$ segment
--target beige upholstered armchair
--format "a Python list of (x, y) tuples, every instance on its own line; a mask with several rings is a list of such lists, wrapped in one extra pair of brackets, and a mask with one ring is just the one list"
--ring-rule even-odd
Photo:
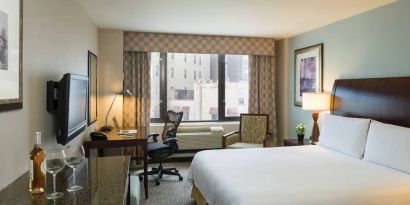
[(222, 142), (223, 148), (251, 148), (266, 147), (270, 145), (269, 141), (272, 141), (272, 136), (268, 132), (269, 126), (268, 121), (269, 123), (269, 116), (266, 114), (240, 114), (240, 120), (239, 131), (232, 132), (227, 134), (223, 136), (223, 140)]

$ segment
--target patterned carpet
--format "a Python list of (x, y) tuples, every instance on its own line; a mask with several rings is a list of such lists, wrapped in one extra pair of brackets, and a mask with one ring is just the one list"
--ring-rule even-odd
[[(149, 199), (145, 200), (144, 193), (143, 183), (141, 181), (141, 205), (195, 205), (195, 201), (191, 197), (192, 182), (187, 179), (187, 174), (191, 163), (167, 163), (162, 165), (165, 167), (176, 167), (179, 171), (184, 179), (182, 181), (178, 181), (178, 176), (170, 176), (164, 175), (162, 180), (159, 182), (162, 183), (158, 186), (155, 185), (155, 180), (150, 177), (148, 182), (149, 190)], [(157, 164), (149, 164), (149, 171), (153, 167), (157, 167)]]

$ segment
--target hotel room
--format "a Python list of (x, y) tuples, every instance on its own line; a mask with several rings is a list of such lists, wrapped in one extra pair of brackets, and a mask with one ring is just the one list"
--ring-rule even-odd
[(185, 205), (344, 204), (410, 204), (410, 39), (410, 0), (219, 0), (199, 1), (177, 0), (0, 0), (0, 205), (29, 204)]

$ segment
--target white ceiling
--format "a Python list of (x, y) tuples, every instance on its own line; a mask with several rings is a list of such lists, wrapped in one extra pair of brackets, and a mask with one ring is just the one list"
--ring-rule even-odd
[(122, 29), (120, 30), (137, 31), (194, 34), (248, 36), (282, 38), (297, 35), (314, 29), (390, 3), (397, 0), (77, 0), (86, 12), (99, 28)]

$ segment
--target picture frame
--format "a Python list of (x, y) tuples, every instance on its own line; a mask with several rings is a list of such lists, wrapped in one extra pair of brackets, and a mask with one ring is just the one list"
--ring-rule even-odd
[(88, 79), (89, 77), (88, 86), (88, 125), (90, 125), (97, 121), (97, 104), (98, 106), (97, 99), (98, 89), (97, 76), (98, 72), (97, 61), (97, 56), (93, 53), (90, 51), (88, 51)]
[(22, 63), (23, 55), (22, 57), (23, 35), (23, 0), (17, 1), (0, 1), (0, 111), (7, 111), (17, 109), (22, 109), (23, 105), (23, 67)]
[(306, 92), (322, 92), (323, 88), (323, 43), (295, 50), (294, 59), (294, 105), (300, 107), (304, 106), (303, 105), (302, 93)]

